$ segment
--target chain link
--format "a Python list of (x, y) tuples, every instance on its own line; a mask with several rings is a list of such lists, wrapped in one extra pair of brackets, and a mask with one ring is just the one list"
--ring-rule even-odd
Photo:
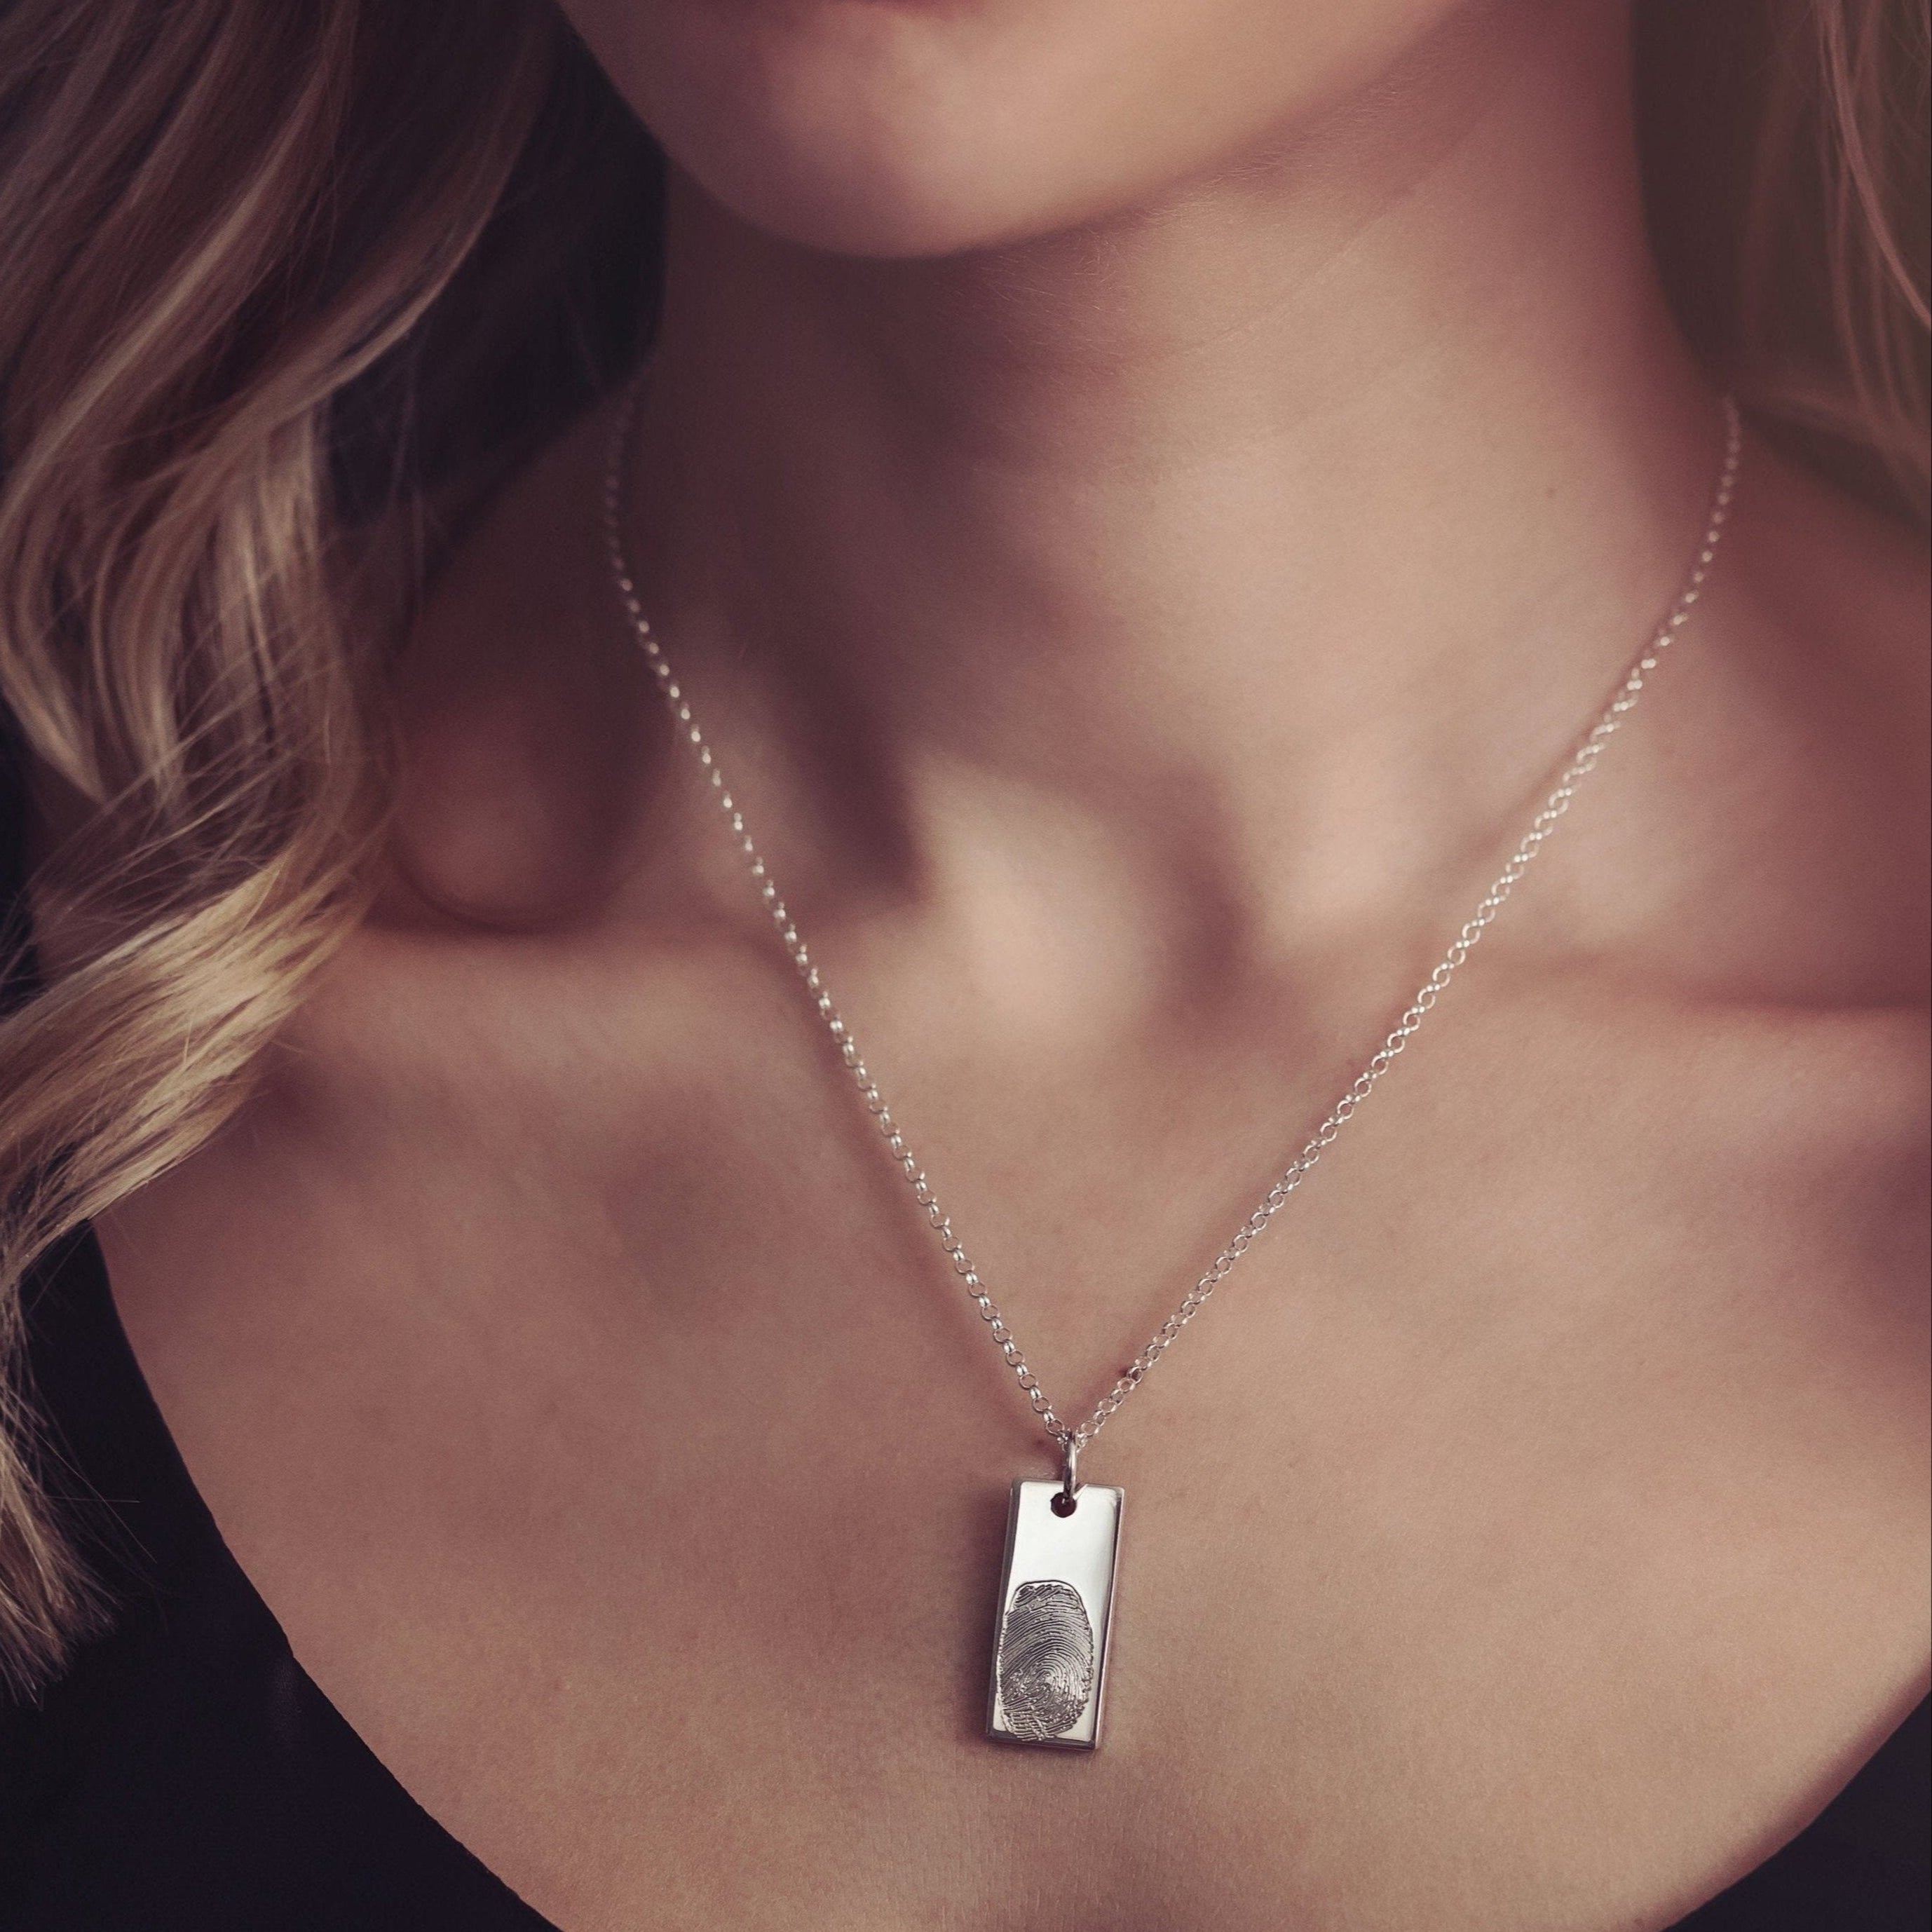
[(1742, 424), (1735, 400), (1726, 398), (1724, 454), (1702, 543), (1675, 602), (1564, 768), (1519, 845), (1442, 958), (1371, 1058), (1234, 1235), (1082, 1424), (1070, 1426), (1056, 1412), (995, 1300), (988, 1291), (869, 1070), (853, 1031), (838, 1009), (750, 831), (742, 810), (642, 608), (622, 539), (624, 481), (636, 401), (620, 412), (610, 440), (604, 488), (604, 533), (616, 591), (677, 730), (692, 748), (749, 869), (774, 927), (890, 1152), (972, 1304), (1046, 1432), (1065, 1455), (1084, 1449), (1135, 1391), (1296, 1191), (1408, 1045), (1510, 896), (1631, 711), (1700, 598), (1729, 516), (1742, 452)]

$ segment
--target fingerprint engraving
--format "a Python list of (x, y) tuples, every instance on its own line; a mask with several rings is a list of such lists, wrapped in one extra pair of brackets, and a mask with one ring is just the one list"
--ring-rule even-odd
[(1064, 1582), (1051, 1580), (1024, 1583), (1017, 1592), (1004, 1621), (998, 1652), (998, 1681), (1006, 1726), (1015, 1736), (1039, 1742), (1060, 1736), (1079, 1720), (1089, 1702), (1094, 1677), (1094, 1647), (1093, 1630), (1078, 1592)]

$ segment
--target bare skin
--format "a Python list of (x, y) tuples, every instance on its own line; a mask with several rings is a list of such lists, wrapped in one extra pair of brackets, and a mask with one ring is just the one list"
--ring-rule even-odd
[[(604, 420), (573, 433), (508, 488), (443, 579), (411, 647), (395, 877), (234, 1130), (101, 1230), (135, 1349), (220, 1526), (320, 1685), (428, 1810), (566, 1932), (620, 1928), (1658, 1928), (1761, 1859), (1818, 1810), (1924, 1690), (1927, 1651), (1924, 1242), (1923, 573), (1909, 543), (1754, 447), (1715, 586), (1642, 711), (1417, 1046), (1089, 1460), (1130, 1495), (1108, 1741), (1091, 1761), (994, 1748), (978, 1735), (1006, 1483), (1050, 1468), (1022, 1403), (843, 1086), (611, 609), (593, 524)], [(1613, 14), (1502, 6), (1416, 43), (1273, 147), (1075, 220), (905, 192), (884, 212), (825, 188), (814, 228), (694, 151), (675, 195), (670, 320), (645, 410), (634, 522), (653, 610), (871, 1062), (1053, 1393), (1082, 1406), (1156, 1324), (1352, 1074), (1493, 875), (1552, 770), (1670, 596), (1701, 526), (1720, 431), (1654, 293), (1634, 220)]]

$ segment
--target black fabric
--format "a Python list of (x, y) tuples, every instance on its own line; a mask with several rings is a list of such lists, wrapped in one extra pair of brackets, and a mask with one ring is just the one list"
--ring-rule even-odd
[(1932, 1858), (1928, 1857), (1932, 1810), (1932, 1705), (1923, 1701), (1834, 1803), (1799, 1837), (1727, 1892), (1682, 1922), (1677, 1932), (1901, 1932), (1908, 1927), (1922, 1932), (1932, 1921)]
[(0, 1925), (10, 1932), (374, 1932), (447, 1927), (470, 1932), (544, 1932), (548, 1925), (424, 1813), (380, 1765), (296, 1663), (276, 1622), (234, 1562), (178, 1458), (121, 1330), (94, 1243), (87, 1239), (36, 1285), (28, 1312), (31, 1360), (43, 1411), (52, 1424), (44, 1460), (119, 1611), (112, 1630), (88, 1646), (38, 1707), (0, 1712)]
[[(36, 1706), (0, 1705), (0, 1932), (544, 1932), (548, 1925), (420, 1808), (371, 1754), (296, 1662), (278, 1624), (233, 1560), (177, 1453), (121, 1328), (96, 1244), (80, 1238), (28, 1285), (26, 1362), (48, 1430), (41, 1453), (48, 1479), (114, 1602), (114, 1618)], [(1756, 1873), (1683, 1922), (1688, 1932), (1920, 1932), (1929, 1918), (1928, 1709), (1923, 1704), (1818, 1820)], [(19, 798), (7, 799), (4, 731), (0, 729), (0, 920), (19, 903)]]

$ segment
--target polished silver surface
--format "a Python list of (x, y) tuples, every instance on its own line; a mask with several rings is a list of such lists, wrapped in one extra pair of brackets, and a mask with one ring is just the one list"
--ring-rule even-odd
[(1067, 1750), (1091, 1750), (1098, 1747), (1123, 1498), (1120, 1489), (1090, 1484), (1078, 1487), (1071, 1512), (1061, 1514), (1053, 1505), (1064, 1493), (1060, 1481), (1022, 1480), (1013, 1485), (1005, 1556), (998, 1600), (986, 1729), (994, 1739)]
[(626, 613), (679, 732), (690, 745), (752, 873), (775, 927), (892, 1155), (976, 1310), (1051, 1440), (1058, 1447), (1070, 1486), (1078, 1454), (1122, 1406), (1292, 1195), (1415, 1034), (1522, 878), (1640, 696), (1698, 602), (1730, 514), (1742, 449), (1742, 424), (1735, 401), (1725, 398), (1726, 444), (1706, 531), (1676, 602), (1560, 774), (1521, 842), (1448, 950), (1361, 1072), (1179, 1304), (1078, 1426), (1059, 1416), (962, 1244), (887, 1106), (748, 830), (740, 802), (730, 788), (642, 608), (622, 532), (625, 472), (635, 404), (616, 413), (608, 452), (603, 510), (608, 560)]

